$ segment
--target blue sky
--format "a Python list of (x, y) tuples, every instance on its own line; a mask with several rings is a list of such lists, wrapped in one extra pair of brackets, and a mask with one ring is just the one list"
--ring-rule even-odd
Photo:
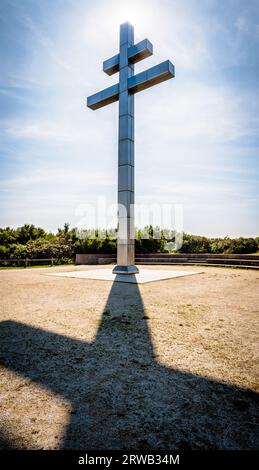
[(78, 208), (80, 204), (94, 203), (100, 195), (105, 196), (108, 202), (116, 203), (117, 169), (117, 133), (118, 105), (114, 104), (94, 112), (85, 107), (86, 97), (118, 81), (117, 75), (110, 77), (102, 72), (102, 62), (118, 52), (119, 24), (127, 19), (135, 25), (135, 42), (147, 37), (154, 45), (154, 55), (136, 65), (136, 73), (167, 59), (171, 59), (177, 69), (175, 78), (136, 95), (135, 145), (136, 175), (136, 203), (167, 203), (182, 204), (184, 212), (184, 228), (185, 232), (215, 236), (259, 236), (259, 53), (259, 1), (251, 0), (152, 0), (145, 1), (85, 0), (2, 0), (0, 6), (0, 163), (1, 173), (0, 226), (18, 226), (30, 222), (54, 231), (66, 221), (75, 226), (78, 222)]

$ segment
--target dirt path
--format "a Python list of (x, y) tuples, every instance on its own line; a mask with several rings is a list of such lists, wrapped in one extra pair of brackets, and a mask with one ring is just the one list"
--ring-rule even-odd
[[(202, 268), (202, 274), (150, 283), (139, 286), (126, 284), (48, 276), (48, 272), (91, 269), (91, 267), (66, 267), (0, 271), (0, 357), (2, 366), (0, 370), (0, 447), (12, 447), (37, 449), (70, 448), (115, 449), (176, 448), (258, 448), (258, 345), (259, 273), (251, 270), (219, 268)], [(194, 267), (162, 267), (158, 269), (198, 270)], [(140, 269), (157, 269), (153, 266)]]

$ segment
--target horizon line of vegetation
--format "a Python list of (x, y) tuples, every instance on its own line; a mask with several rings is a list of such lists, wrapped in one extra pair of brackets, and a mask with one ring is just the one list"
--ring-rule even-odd
[[(79, 231), (77, 228), (70, 228), (69, 224), (65, 223), (63, 228), (59, 228), (56, 234), (46, 231), (40, 227), (36, 227), (32, 224), (26, 224), (21, 227), (15, 228), (0, 228), (0, 260), (10, 260), (14, 259), (23, 260), (27, 258), (36, 259), (42, 259), (53, 258), (60, 263), (71, 262), (77, 253), (86, 254), (96, 253), (111, 254), (116, 253), (117, 245), (116, 239), (112, 238), (110, 233), (117, 235), (117, 230), (104, 230), (88, 229)], [(213, 238), (202, 236), (183, 233), (183, 238), (181, 248), (177, 250), (170, 249), (174, 244), (177, 234), (174, 230), (162, 229), (150, 225), (142, 229), (136, 228), (136, 234), (135, 245), (136, 253), (203, 253), (248, 254), (259, 252), (259, 237), (247, 237), (231, 238), (226, 236), (222, 238), (218, 237)], [(159, 231), (161, 238), (156, 238)]]

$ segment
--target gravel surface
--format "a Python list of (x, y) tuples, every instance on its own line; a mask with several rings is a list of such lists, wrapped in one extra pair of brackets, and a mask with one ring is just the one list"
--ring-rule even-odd
[[(93, 268), (84, 266), (70, 267), (0, 270), (0, 448), (52, 449), (63, 448), (102, 449), (246, 449), (259, 448), (258, 365), (259, 273), (251, 270), (219, 268), (202, 268), (202, 274), (140, 285), (48, 276), (49, 273)], [(176, 266), (175, 270), (197, 271), (197, 267)], [(140, 269), (173, 269), (169, 266), (153, 266)]]

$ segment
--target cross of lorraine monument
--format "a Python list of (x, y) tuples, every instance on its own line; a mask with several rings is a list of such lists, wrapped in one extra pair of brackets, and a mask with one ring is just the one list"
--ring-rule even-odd
[(119, 53), (103, 62), (103, 71), (109, 75), (119, 72), (119, 83), (103, 90), (87, 98), (87, 105), (90, 109), (95, 110), (114, 102), (119, 101), (119, 132), (118, 155), (118, 227), (117, 250), (117, 264), (113, 270), (113, 274), (134, 274), (138, 272), (138, 268), (135, 265), (135, 245), (134, 206), (134, 94), (164, 81), (174, 77), (174, 65), (168, 60), (163, 62), (143, 72), (134, 75), (134, 64), (145, 58), (153, 54), (153, 47), (149, 40), (145, 39), (134, 45), (134, 29), (132, 25), (127, 22), (120, 26), (120, 46)]

